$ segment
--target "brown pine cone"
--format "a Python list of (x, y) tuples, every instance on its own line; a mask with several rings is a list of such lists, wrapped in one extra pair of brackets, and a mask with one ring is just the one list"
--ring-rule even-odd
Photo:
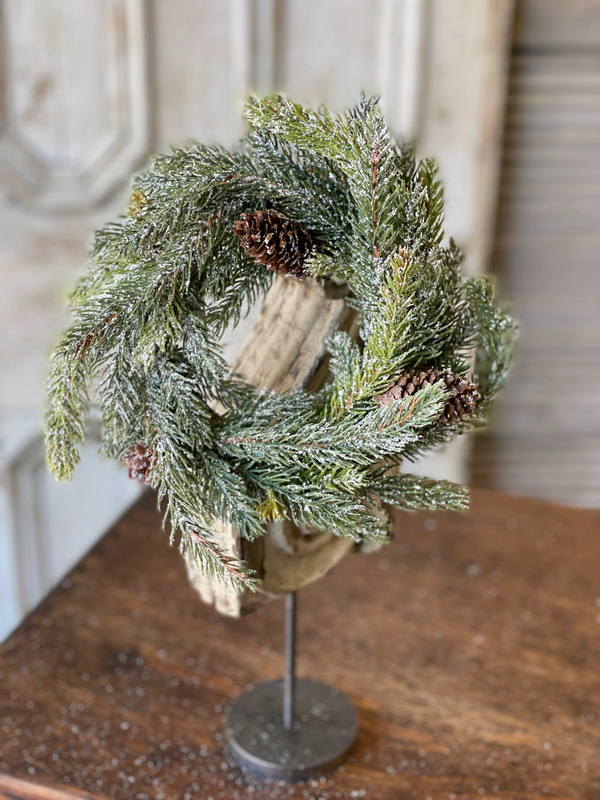
[(440, 370), (430, 367), (421, 367), (404, 373), (383, 393), (373, 399), (380, 405), (385, 406), (390, 405), (393, 401), (413, 394), (423, 388), (441, 381), (445, 391), (451, 391), (451, 396), (438, 420), (441, 423), (459, 420), (471, 414), (480, 398), (480, 394), (476, 385), (460, 375), (447, 370)]
[(234, 230), (248, 256), (258, 263), (282, 275), (303, 279), (307, 274), (304, 264), (313, 251), (314, 247), (311, 235), (297, 222), (280, 217), (278, 213), (270, 209), (265, 211), (257, 210), (249, 214), (243, 213), (241, 219), (235, 223)]
[(154, 464), (154, 454), (152, 450), (144, 445), (141, 441), (132, 446), (128, 451), (123, 461), (128, 468), (128, 474), (131, 479), (137, 479), (141, 482), (150, 483), (150, 472)]

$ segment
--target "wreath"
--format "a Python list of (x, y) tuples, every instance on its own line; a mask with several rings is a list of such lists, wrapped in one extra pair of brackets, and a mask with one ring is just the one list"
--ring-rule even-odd
[[(489, 278), (461, 276), (462, 255), (452, 240), (445, 244), (442, 226), (443, 196), (433, 160), (416, 161), (413, 148), (393, 141), (375, 101), (365, 99), (342, 116), (311, 110), (279, 96), (251, 99), (245, 111), (251, 132), (236, 152), (194, 143), (155, 158), (148, 172), (136, 176), (126, 216), (97, 232), (88, 267), (71, 296), (73, 320), (53, 354), (48, 389), (46, 424), (48, 464), (58, 478), (71, 478), (84, 435), (91, 396), (101, 409), (103, 454), (126, 462), (132, 475), (156, 487), (183, 552), (191, 551), (205, 567), (238, 584), (252, 585), (254, 578), (247, 565), (224, 554), (212, 530), (216, 519), (232, 524), (243, 538), (263, 537), (266, 522), (280, 517), (356, 540), (388, 540), (389, 524), (384, 503), (407, 509), (465, 509), (467, 488), (398, 471), (399, 465), (482, 424), (489, 404), (505, 379), (517, 328), (495, 303)], [(230, 371), (219, 342), (224, 332), (269, 287), (275, 275), (344, 286), (347, 304), (361, 316), (359, 340), (339, 331), (329, 342), (331, 378), (321, 390), (275, 394), (258, 390)]]

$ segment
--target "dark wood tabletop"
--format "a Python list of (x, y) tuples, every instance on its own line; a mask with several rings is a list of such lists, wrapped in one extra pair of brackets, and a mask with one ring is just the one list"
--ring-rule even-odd
[(600, 800), (600, 512), (576, 510), (474, 490), (470, 513), (396, 513), (394, 543), (376, 554), (351, 556), (323, 580), (299, 592), (298, 674), (327, 682), (345, 692), (359, 709), (361, 731), (350, 761), (332, 775), (301, 784), (268, 784), (244, 777), (225, 752), (225, 715), (230, 701), (248, 685), (282, 676), (283, 604), (280, 600), (241, 620), (225, 619), (201, 603), (187, 582), (181, 556), (168, 542), (151, 494), (144, 496), (20, 627), (0, 651), (0, 800), (58, 800), (75, 795), (143, 800), (304, 799), (364, 798), (368, 800), (498, 798), (520, 800), (539, 797)]

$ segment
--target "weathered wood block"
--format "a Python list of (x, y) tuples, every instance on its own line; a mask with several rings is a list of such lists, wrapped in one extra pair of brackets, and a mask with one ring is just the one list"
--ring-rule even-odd
[[(283, 392), (299, 388), (316, 390), (322, 387), (329, 373), (326, 340), (337, 330), (346, 330), (352, 335), (357, 333), (356, 313), (347, 308), (344, 299), (327, 290), (314, 279), (300, 281), (279, 277), (268, 293), (256, 323), (232, 364), (232, 369), (258, 388)], [(223, 550), (229, 554), (244, 558), (262, 580), (259, 591), (239, 590), (230, 587), (202, 571), (191, 556), (185, 558), (189, 579), (205, 602), (211, 604), (222, 614), (238, 618), (282, 594), (295, 591), (320, 578), (356, 547), (352, 540), (339, 538), (328, 532), (298, 527), (286, 519), (266, 525), (265, 537), (252, 542), (242, 539), (232, 525), (221, 525), (214, 531)]]

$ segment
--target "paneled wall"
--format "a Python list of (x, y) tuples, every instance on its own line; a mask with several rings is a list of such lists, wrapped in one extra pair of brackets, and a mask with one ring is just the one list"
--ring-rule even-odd
[(504, 96), (505, 53), (513, 0), (319, 0), (307, 4), (298, 0), (92, 0), (0, 0), (0, 36), (3, 79), (0, 89), (0, 292), (0, 425), (25, 409), (38, 413), (47, 354), (66, 319), (64, 296), (82, 264), (91, 232), (123, 207), (129, 175), (152, 150), (162, 151), (189, 138), (230, 146), (245, 132), (240, 110), (249, 91), (282, 90), (304, 101), (326, 103), (338, 111), (356, 102), (360, 92), (379, 93), (393, 128), (403, 137), (416, 137), (421, 153), (438, 157), (447, 192), (447, 229), (465, 248), (470, 270), (483, 269), (490, 244)]
[(477, 442), (473, 472), (474, 483), (574, 505), (597, 507), (600, 503), (600, 4), (595, 0), (518, 0), (508, 104), (497, 233), (492, 269), (496, 272), (522, 326), (516, 363), (507, 390), (499, 401), (490, 435)]

